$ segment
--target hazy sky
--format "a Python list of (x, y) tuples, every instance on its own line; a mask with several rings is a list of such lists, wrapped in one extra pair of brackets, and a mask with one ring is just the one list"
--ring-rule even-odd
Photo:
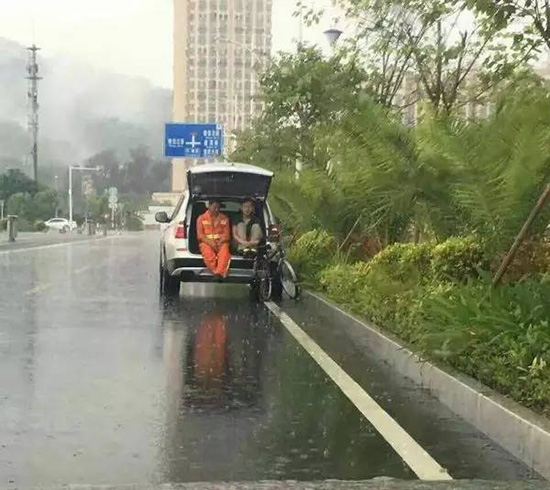
[[(121, 73), (146, 77), (155, 83), (167, 87), (172, 85), (172, 0), (0, 0), (0, 36), (12, 39), (26, 45), (34, 41), (43, 48), (42, 56), (57, 54), (68, 55), (97, 67)], [(299, 22), (291, 16), (296, 0), (274, 0), (274, 50), (291, 49), (299, 33)], [(313, 41), (324, 41), (319, 34), (322, 28), (305, 31), (305, 39)], [(322, 3), (330, 0), (316, 0), (316, 4)]]

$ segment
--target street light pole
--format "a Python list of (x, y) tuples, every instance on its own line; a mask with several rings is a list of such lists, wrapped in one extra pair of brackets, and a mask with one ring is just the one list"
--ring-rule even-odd
[(56, 199), (55, 214), (55, 218), (58, 218), (59, 198), (58, 190), (59, 192), (58, 185), (58, 177), (56, 174), (55, 179), (55, 183)]
[(71, 165), (69, 168), (69, 189), (68, 193), (69, 201), (69, 227), (72, 227), (73, 219), (73, 197), (72, 176), (72, 172), (73, 168)]
[(224, 38), (218, 37), (214, 40), (221, 42), (234, 45), (239, 47), (248, 52), (254, 57), (256, 61), (259, 65), (263, 65), (264, 62), (253, 49), (249, 47), (244, 44), (228, 38)]

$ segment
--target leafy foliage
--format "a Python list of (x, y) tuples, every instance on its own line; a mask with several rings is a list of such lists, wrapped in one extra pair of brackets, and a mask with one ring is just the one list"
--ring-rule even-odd
[(5, 173), (0, 175), (0, 199), (7, 200), (14, 194), (21, 193), (35, 194), (38, 190), (38, 185), (22, 171), (17, 169), (10, 169)]
[(537, 47), (543, 44), (550, 48), (550, 4), (543, 0), (468, 0), (468, 4), (474, 7), (481, 16), (481, 20), (487, 25), (494, 29), (505, 29), (510, 28), (514, 29), (513, 42), (518, 48)]
[(38, 232), (43, 232), (47, 230), (47, 227), (44, 221), (42, 220), (37, 220), (36, 222), (35, 220), (33, 227), (33, 231)]
[(410, 243), (396, 243), (384, 249), (371, 260), (368, 264), (368, 270), (383, 270), (387, 275), (396, 279), (403, 280), (407, 277), (417, 275), (429, 276), (433, 250), (432, 244), (428, 243), (417, 245)]
[(448, 280), (465, 281), (473, 277), (477, 277), (483, 271), (488, 269), (489, 264), (486, 258), (484, 248), (480, 241), (474, 237), (453, 237), (440, 244), (436, 245), (432, 251), (432, 259), (431, 264), (433, 276), (437, 279), (442, 280)]
[(493, 289), (486, 283), (482, 281), (465, 285), (457, 284), (445, 289), (440, 289), (425, 297), (418, 318), (419, 329), (424, 333), (419, 338), (419, 345), (427, 352), (444, 359), (463, 371), (475, 377), (506, 394), (510, 395), (528, 405), (550, 413), (550, 331), (549, 326), (550, 310), (547, 298), (550, 293), (550, 280), (534, 278), (526, 282)]
[(339, 120), (344, 114), (357, 109), (356, 105), (364, 78), (362, 72), (354, 58), (348, 59), (340, 55), (326, 60), (319, 49), (302, 45), (295, 54), (282, 53), (270, 65), (261, 80), (261, 88), (264, 110), (259, 120), (253, 123), (254, 130), (245, 132), (240, 135), (236, 151), (231, 157), (233, 161), (252, 162), (276, 169), (287, 168), (294, 169), (297, 161), (302, 162), (304, 166), (323, 169), (326, 164), (326, 157), (322, 149), (314, 144), (314, 132), (320, 125)]
[(121, 194), (145, 195), (151, 193), (170, 189), (171, 163), (167, 161), (153, 158), (149, 148), (144, 146), (139, 146), (130, 150), (130, 158), (126, 161), (121, 161), (115, 152), (111, 150), (105, 150), (93, 156), (85, 162), (87, 167), (100, 168), (100, 172), (91, 174), (96, 192), (102, 194), (111, 187), (116, 187)]
[[(424, 258), (418, 262), (417, 258), (426, 256), (426, 245), (415, 252), (412, 246), (394, 246), (369, 263), (337, 264), (326, 267), (319, 275), (319, 285), (330, 298), (354, 312), (394, 332), (428, 357), (444, 361), (528, 406), (550, 414), (550, 331), (549, 327), (550, 307), (546, 299), (550, 291), (550, 280), (546, 277), (533, 277), (527, 281), (495, 289), (483, 278), (471, 279), (467, 282), (440, 282), (431, 278)], [(411, 274), (410, 269), (416, 263), (425, 269), (425, 274)], [(449, 246), (456, 247), (457, 242), (450, 241)], [(406, 256), (416, 259), (407, 261)]]
[(324, 230), (313, 230), (304, 234), (299, 238), (291, 249), (290, 258), (293, 263), (299, 268), (300, 272), (304, 277), (315, 279), (318, 273), (320, 273), (329, 263), (335, 259), (337, 248), (336, 239)]
[[(347, 17), (355, 22), (357, 31), (351, 44), (354, 52), (361, 57), (366, 68), (366, 87), (374, 100), (387, 106), (409, 104), (425, 98), (436, 113), (452, 114), (468, 101), (477, 102), (490, 93), (493, 87), (510, 76), (514, 68), (531, 57), (532, 49), (514, 49), (518, 43), (508, 42), (509, 32), (504, 26), (497, 27), (474, 15), (474, 6), (463, 0), (446, 1), (440, 0), (343, 0), (340, 4), (344, 9)], [(303, 17), (309, 23), (319, 22), (323, 12), (310, 7), (307, 1), (299, 1), (297, 14)], [(418, 85), (410, 100), (402, 100), (398, 95), (406, 78), (412, 74)]]
[(12, 195), (7, 202), (7, 210), (8, 214), (17, 215), (19, 218), (19, 229), (23, 229), (23, 220), (28, 224), (27, 228), (32, 228), (31, 224), (38, 220), (45, 221), (53, 217), (57, 203), (57, 192), (50, 190), (45, 190), (32, 195), (28, 193), (17, 193)]

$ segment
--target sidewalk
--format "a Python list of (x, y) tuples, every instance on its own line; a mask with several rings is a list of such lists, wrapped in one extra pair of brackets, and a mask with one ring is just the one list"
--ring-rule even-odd
[(19, 249), (33, 248), (55, 244), (92, 240), (96, 238), (102, 238), (103, 234), (98, 234), (93, 236), (85, 235), (80, 235), (75, 232), (67, 234), (63, 234), (55, 232), (43, 233), (35, 233), (27, 232), (19, 233), (15, 242), (8, 242), (8, 235), (4, 232), (0, 232), (0, 251), (7, 251)]

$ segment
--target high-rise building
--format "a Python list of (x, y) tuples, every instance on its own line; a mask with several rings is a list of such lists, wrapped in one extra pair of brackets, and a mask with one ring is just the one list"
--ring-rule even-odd
[[(261, 103), (254, 97), (258, 94), (259, 80), (259, 69), (264, 66), (271, 51), (272, 35), (272, 0), (174, 0), (174, 96), (173, 116), (174, 122), (199, 122), (218, 123), (224, 126), (226, 137), (226, 147), (231, 144), (230, 137), (233, 131), (245, 128), (255, 114), (261, 110)], [(179, 191), (184, 188), (186, 167), (198, 163), (189, 160), (175, 159), (173, 169), (173, 191)]]

